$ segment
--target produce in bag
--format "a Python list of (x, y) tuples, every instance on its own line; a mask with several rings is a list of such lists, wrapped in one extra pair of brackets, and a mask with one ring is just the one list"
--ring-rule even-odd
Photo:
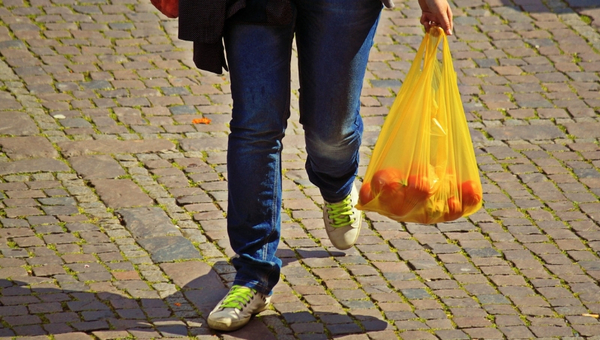
[[(359, 192), (358, 209), (377, 212), (398, 221), (430, 224), (455, 220), (475, 212), (482, 207), (482, 188), (472, 143), (462, 104), (446, 35), (440, 27), (432, 27), (425, 35), (405, 80), (385, 121)], [(442, 61), (438, 60), (437, 54), (442, 43)]]

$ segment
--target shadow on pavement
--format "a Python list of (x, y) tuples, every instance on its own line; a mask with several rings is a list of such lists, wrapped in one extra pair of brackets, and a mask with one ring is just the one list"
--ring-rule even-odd
[[(545, 12), (549, 11), (548, 8), (541, 0), (501, 0), (500, 2), (503, 6), (514, 7), (527, 12)], [(581, 10), (595, 8), (600, 8), (600, 2), (597, 0), (564, 0), (568, 6), (577, 10)]]
[[(96, 291), (61, 288), (56, 287), (55, 278), (15, 277), (11, 280), (0, 279), (0, 316), (5, 327), (0, 329), (0, 337), (68, 334), (76, 332), (113, 332), (118, 338), (130, 336), (137, 338), (174, 337), (218, 334), (207, 328), (204, 318), (228, 290), (216, 271), (210, 265), (196, 261), (161, 264), (161, 268), (180, 290), (176, 290), (172, 284), (162, 283), (151, 285), (139, 279), (135, 280), (103, 282), (96, 283)], [(231, 337), (241, 339), (277, 339), (273, 333), (284, 320), (294, 328), (310, 332), (314, 330), (322, 334), (325, 327), (334, 337), (355, 333), (365, 333), (347, 314), (318, 313), (323, 323), (315, 325), (316, 318), (307, 311), (278, 314), (270, 309), (240, 330), (228, 333)], [(389, 326), (387, 322), (365, 315), (352, 315), (368, 331), (384, 330)], [(94, 267), (95, 263), (81, 264), (81, 268)], [(292, 258), (287, 258), (284, 265), (291, 262)], [(288, 332), (288, 327), (280, 328)], [(97, 289), (104, 286), (105, 290)]]

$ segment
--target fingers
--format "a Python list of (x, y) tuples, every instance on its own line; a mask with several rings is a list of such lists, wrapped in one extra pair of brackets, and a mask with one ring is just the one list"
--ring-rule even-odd
[(439, 26), (443, 28), (442, 23), (440, 23), (436, 16), (435, 17), (432, 13), (426, 12), (424, 12), (421, 17), (420, 23), (424, 26), (425, 31), (428, 32), (431, 27), (434, 27)]
[(440, 26), (447, 35), (452, 35), (453, 27), (453, 15), (450, 7), (448, 4), (447, 0), (418, 0), (422, 10), (421, 23), (427, 32), (431, 26)]
[(437, 26), (441, 27), (448, 36), (452, 35), (453, 26), (452, 21), (452, 17), (443, 16), (439, 17), (434, 15), (430, 13), (423, 13), (421, 17), (420, 22), (424, 27), (426, 32), (432, 27)]
[(442, 23), (442, 27), (447, 35), (452, 35), (453, 29), (453, 15), (451, 10), (449, 6), (444, 17), (444, 22)]
[(428, 32), (428, 29), (426, 25), (427, 25), (427, 21), (424, 14), (422, 14), (420, 20), (420, 25), (421, 23), (424, 27), (426, 32), (427, 30)]

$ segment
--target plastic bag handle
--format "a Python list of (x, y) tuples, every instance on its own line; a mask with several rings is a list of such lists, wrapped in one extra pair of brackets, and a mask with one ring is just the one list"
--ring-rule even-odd
[[(439, 45), (443, 40), (443, 55), (444, 67), (449, 67), (454, 71), (451, 61), (450, 51), (446, 35), (441, 27), (431, 27), (424, 37), (407, 74), (405, 79), (414, 80), (419, 79), (418, 75), (424, 70), (428, 70), (427, 78), (431, 81), (433, 70), (432, 63), (437, 62), (437, 50)], [(402, 87), (407, 86), (409, 87), (415, 85), (406, 82), (401, 85), (401, 90), (397, 97), (389, 112), (395, 111), (397, 106), (403, 101), (402, 97), (409, 95), (412, 91), (402, 90)], [(365, 175), (368, 179), (373, 175), (374, 169), (379, 169), (384, 159), (380, 158), (375, 166), (368, 167), (368, 171)], [(375, 149), (372, 154), (387, 154), (392, 146), (391, 143), (385, 143), (382, 150)], [(393, 129), (390, 134), (393, 135), (397, 134), (402, 124), (393, 124)]]

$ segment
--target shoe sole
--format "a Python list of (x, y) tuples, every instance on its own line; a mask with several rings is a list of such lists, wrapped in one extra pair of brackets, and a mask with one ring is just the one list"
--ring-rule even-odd
[(251, 318), (251, 317), (246, 320), (242, 321), (229, 325), (225, 323), (214, 321), (208, 321), (208, 325), (210, 329), (221, 331), (233, 331), (237, 330), (241, 328), (250, 322)]

